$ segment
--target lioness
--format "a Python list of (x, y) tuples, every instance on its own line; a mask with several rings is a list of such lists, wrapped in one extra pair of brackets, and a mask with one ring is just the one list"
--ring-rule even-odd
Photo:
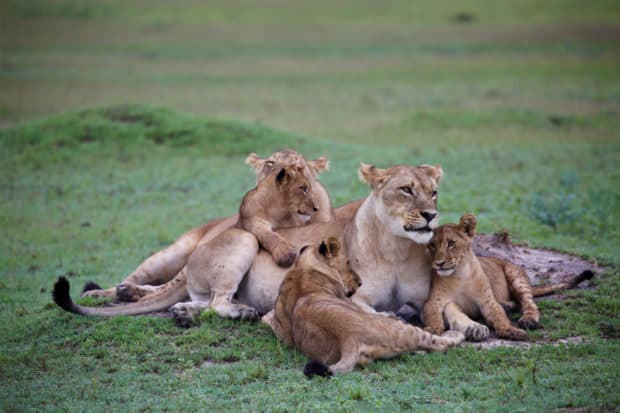
[(538, 326), (539, 318), (539, 311), (533, 300), (533, 296), (548, 294), (563, 288), (570, 288), (582, 281), (592, 277), (593, 273), (588, 270), (567, 283), (546, 286), (532, 287), (526, 273), (519, 267), (506, 261), (491, 257), (476, 257), (471, 248), (477, 223), (476, 218), (473, 214), (466, 214), (461, 217), (459, 225), (447, 224), (436, 229), (432, 240), (427, 247), (432, 257), (433, 275), (431, 293), (424, 307), (425, 330), (439, 335), (444, 329), (444, 319), (449, 328), (463, 332), (467, 339), (476, 341), (485, 340), (490, 333), (487, 327), (470, 319), (481, 315), (494, 329), (498, 337), (524, 341), (527, 337), (526, 331), (513, 327), (505, 312), (505, 307), (514, 307), (513, 300), (518, 302), (522, 313), (518, 323), (521, 328), (534, 328)]
[[(112, 288), (103, 290), (94, 284), (90, 283), (92, 290), (83, 292), (84, 296), (107, 297), (117, 296), (124, 301), (135, 301), (150, 294), (150, 302), (160, 300), (162, 295), (166, 293), (162, 288), (168, 289), (172, 287), (184, 289), (186, 281), (185, 276), (186, 270), (185, 266), (190, 255), (200, 243), (205, 243), (232, 227), (238, 222), (239, 215), (234, 215), (229, 217), (215, 219), (206, 224), (188, 231), (180, 236), (173, 244), (149, 257), (118, 285)], [(333, 212), (327, 191), (316, 179), (319, 174), (329, 168), (329, 161), (324, 157), (307, 161), (302, 155), (295, 151), (289, 149), (276, 152), (264, 159), (252, 152), (244, 161), (255, 171), (257, 184), (268, 175), (288, 165), (297, 164), (303, 164), (306, 176), (313, 175), (311, 194), (318, 204), (318, 211), (311, 217), (310, 222), (329, 222), (333, 217)], [(157, 285), (171, 281), (174, 277), (174, 283), (163, 287)], [(181, 300), (188, 296), (186, 291), (181, 296)]]
[(394, 357), (402, 353), (420, 350), (433, 351), (443, 351), (462, 342), (465, 337), (460, 332), (451, 337), (435, 336), (395, 318), (388, 318), (363, 311), (347, 297), (360, 281), (347, 267), (345, 256), (337, 239), (329, 238), (315, 247), (305, 249), (292, 269), (288, 272), (281, 285), (273, 314), (269, 313), (263, 319), (273, 330), (278, 337), (314, 360), (306, 366), (304, 372), (310, 376), (317, 374), (324, 375), (351, 371), (357, 364), (364, 365), (375, 359)]
[[(303, 164), (295, 163), (272, 173), (260, 181), (257, 186), (245, 195), (240, 206), (239, 221), (235, 228), (227, 230), (216, 238), (219, 245), (224, 245), (229, 240), (235, 240), (237, 233), (251, 234), (253, 238), (257, 239), (266, 250), (273, 252), (275, 257), (280, 257), (278, 264), (286, 264), (290, 266), (296, 257), (296, 252), (287, 240), (273, 230), (277, 228), (303, 225), (318, 210), (317, 203), (312, 197), (310, 177), (306, 176)], [(123, 307), (105, 308), (92, 308), (75, 305), (69, 295), (69, 285), (67, 279), (61, 278), (54, 287), (53, 294), (55, 302), (65, 310), (80, 314), (109, 316), (123, 314), (130, 315), (142, 313), (143, 306), (134, 303)], [(210, 300), (216, 303), (220, 300), (219, 292), (215, 289)], [(214, 268), (199, 268), (198, 270), (208, 272)], [(190, 257), (188, 267), (192, 271), (192, 257)], [(230, 301), (230, 297), (226, 297), (226, 301)], [(257, 243), (254, 250), (258, 249)]]

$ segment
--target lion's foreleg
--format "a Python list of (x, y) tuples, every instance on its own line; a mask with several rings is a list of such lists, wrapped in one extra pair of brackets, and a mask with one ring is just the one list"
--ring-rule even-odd
[(467, 316), (457, 304), (453, 303), (448, 303), (443, 310), (443, 314), (450, 329), (461, 332), (465, 335), (466, 339), (474, 341), (479, 341), (486, 340), (489, 335), (489, 331), (488, 327), (472, 320)]
[(523, 330), (513, 327), (504, 310), (500, 304), (495, 299), (492, 295), (479, 303), (479, 307), (483, 317), (493, 328), (497, 336), (501, 338), (505, 338), (513, 340), (527, 340), (527, 333)]

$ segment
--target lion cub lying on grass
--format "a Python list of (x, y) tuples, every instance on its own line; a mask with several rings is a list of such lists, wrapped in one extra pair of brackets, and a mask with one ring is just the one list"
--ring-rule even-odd
[[(219, 235), (214, 242), (235, 242), (235, 235), (239, 232), (247, 231), (254, 235), (262, 247), (271, 253), (278, 264), (284, 266), (291, 266), (298, 254), (290, 242), (274, 231), (279, 228), (303, 225), (318, 209), (318, 204), (313, 195), (311, 180), (302, 164), (294, 163), (275, 171), (259, 182), (255, 188), (246, 193), (240, 206), (239, 219), (236, 226)], [(96, 308), (75, 305), (71, 299), (69, 282), (61, 276), (54, 286), (53, 295), (54, 300), (59, 306), (67, 311), (79, 314), (105, 316), (142, 314), (167, 308), (181, 300), (178, 294), (167, 294), (167, 288), (175, 290), (176, 285), (170, 283), (160, 289), (158, 295), (148, 302), (137, 302), (123, 306)], [(210, 292), (211, 299), (194, 303), (197, 311), (207, 308), (214, 303), (229, 302), (235, 291), (231, 290), (229, 296), (218, 296), (219, 291)], [(200, 272), (197, 277), (209, 276), (212, 266), (188, 265), (188, 271)], [(198, 247), (189, 259), (190, 264), (195, 256), (198, 261), (201, 251)], [(257, 318), (255, 310), (247, 308), (248, 318)], [(215, 266), (221, 265), (225, 257), (216, 256)], [(223, 305), (227, 311), (234, 305)], [(169, 296), (173, 302), (163, 302)], [(247, 306), (235, 309), (242, 312)], [(258, 249), (254, 240), (254, 252)]]
[(303, 249), (298, 260), (282, 282), (274, 310), (263, 317), (263, 321), (270, 326), (278, 338), (315, 360), (306, 365), (304, 373), (309, 376), (349, 372), (358, 364), (363, 365), (375, 359), (393, 357), (402, 353), (420, 350), (443, 351), (462, 342), (464, 338), (463, 334), (456, 332), (450, 337), (436, 336), (394, 318), (364, 312), (348, 298), (360, 284), (360, 278), (349, 269), (339, 241), (335, 238), (329, 238), (317, 246)]
[(450, 329), (463, 332), (467, 339), (478, 341), (487, 339), (489, 334), (488, 327), (469, 319), (481, 315), (493, 328), (498, 337), (516, 340), (524, 340), (528, 338), (525, 330), (513, 327), (503, 308), (514, 308), (513, 300), (517, 301), (523, 316), (517, 321), (520, 327), (529, 329), (538, 327), (540, 313), (532, 297), (548, 294), (561, 289), (572, 288), (580, 282), (593, 276), (592, 271), (586, 271), (569, 282), (548, 286), (532, 287), (526, 273), (518, 266), (495, 257), (476, 257), (471, 248), (477, 223), (476, 218), (473, 214), (466, 214), (461, 217), (459, 225), (447, 224), (436, 229), (428, 248), (432, 257), (433, 277), (430, 295), (424, 307), (425, 330), (438, 335), (444, 331), (444, 319)]

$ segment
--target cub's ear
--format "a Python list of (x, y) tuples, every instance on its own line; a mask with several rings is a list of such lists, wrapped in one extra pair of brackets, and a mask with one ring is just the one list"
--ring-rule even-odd
[(438, 185), (440, 182), (443, 176), (443, 170), (441, 166), (439, 164), (435, 166), (424, 164), (419, 166), (419, 168), (423, 169), (427, 176), (431, 179)]
[(276, 177), (276, 182), (280, 184), (285, 180), (287, 173), (287, 172), (286, 168), (282, 168), (278, 173)]
[(331, 237), (326, 240), (323, 240), (319, 246), (319, 254), (327, 258), (333, 258), (337, 256), (340, 252), (341, 247), (339, 242), (336, 237)]
[(362, 163), (360, 163), (358, 174), (361, 181), (367, 183), (373, 190), (384, 183), (387, 177), (387, 171), (383, 169), (378, 168), (373, 165)]
[(329, 169), (329, 162), (327, 158), (325, 157), (321, 157), (319, 158), (314, 160), (308, 161), (308, 164), (311, 170), (315, 177), (319, 175), (320, 173)]
[(469, 237), (473, 238), (476, 232), (477, 220), (475, 215), (471, 213), (467, 213), (461, 217), (459, 226)]
[(253, 153), (250, 153), (247, 157), (245, 161), (246, 164), (252, 167), (255, 171), (256, 172), (260, 171), (264, 165), (266, 161), (262, 158), (260, 158), (257, 154)]

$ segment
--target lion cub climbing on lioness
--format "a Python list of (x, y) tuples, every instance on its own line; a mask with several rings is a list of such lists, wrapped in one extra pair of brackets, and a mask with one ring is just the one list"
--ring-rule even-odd
[(548, 294), (561, 289), (572, 288), (582, 281), (592, 277), (592, 271), (586, 271), (567, 283), (544, 286), (532, 287), (525, 271), (516, 265), (494, 257), (476, 257), (471, 247), (477, 224), (476, 217), (472, 214), (466, 214), (461, 217), (459, 225), (447, 224), (436, 229), (428, 248), (432, 258), (433, 277), (430, 295), (424, 307), (424, 319), (427, 331), (438, 334), (444, 331), (444, 320), (450, 329), (462, 331), (467, 339), (478, 341), (488, 339), (489, 328), (469, 318), (481, 315), (493, 328), (498, 337), (516, 340), (524, 340), (528, 338), (525, 330), (513, 327), (503, 308), (512, 308), (516, 300), (523, 316), (517, 321), (520, 327), (529, 329), (538, 327), (540, 313), (532, 297)]
[(290, 242), (274, 231), (279, 228), (295, 227), (304, 225), (319, 209), (318, 204), (311, 195), (312, 188), (310, 179), (305, 174), (304, 166), (297, 163), (282, 168), (279, 172), (270, 174), (254, 189), (245, 194), (240, 207), (238, 226), (254, 235), (262, 247), (270, 253), (278, 265), (286, 267), (292, 265), (296, 257), (296, 250)]
[[(192, 316), (204, 309), (213, 308), (220, 314), (234, 318), (243, 318), (254, 319), (258, 317), (256, 310), (247, 306), (231, 303), (238, 284), (241, 280), (219, 289), (202, 288), (195, 281), (217, 276), (217, 272), (236, 265), (244, 265), (249, 267), (252, 261), (239, 263), (234, 261), (237, 257), (229, 257), (227, 253), (233, 245), (237, 245), (244, 242), (249, 244), (248, 250), (253, 257), (258, 249), (258, 243), (272, 254), (279, 265), (290, 266), (294, 261), (297, 255), (295, 248), (284, 238), (273, 230), (280, 228), (302, 226), (318, 209), (318, 203), (312, 192), (311, 180), (303, 165), (296, 163), (273, 172), (258, 183), (256, 187), (244, 196), (240, 209), (238, 222), (235, 227), (228, 229), (207, 243), (199, 245), (190, 256), (186, 269), (191, 303), (178, 303), (186, 293), (182, 290), (177, 291), (175, 280), (160, 288), (158, 294), (147, 301), (142, 301), (122, 306), (98, 308), (75, 305), (71, 299), (68, 280), (61, 276), (54, 287), (53, 298), (61, 308), (77, 314), (106, 316), (142, 314), (171, 307), (179, 325), (190, 325)], [(213, 253), (209, 256), (201, 249), (205, 247), (222, 254)], [(174, 292), (168, 295), (168, 290)]]
[(360, 284), (360, 278), (349, 269), (339, 241), (335, 238), (330, 238), (313, 247), (304, 248), (295, 265), (288, 273), (282, 283), (274, 310), (263, 317), (263, 321), (269, 325), (280, 339), (315, 360), (307, 365), (304, 371), (308, 376), (349, 372), (358, 364), (363, 365), (375, 359), (393, 357), (402, 353), (420, 350), (433, 351), (443, 351), (462, 342), (464, 338), (463, 334), (456, 332), (450, 337), (436, 336), (396, 319), (364, 312), (348, 298)]

